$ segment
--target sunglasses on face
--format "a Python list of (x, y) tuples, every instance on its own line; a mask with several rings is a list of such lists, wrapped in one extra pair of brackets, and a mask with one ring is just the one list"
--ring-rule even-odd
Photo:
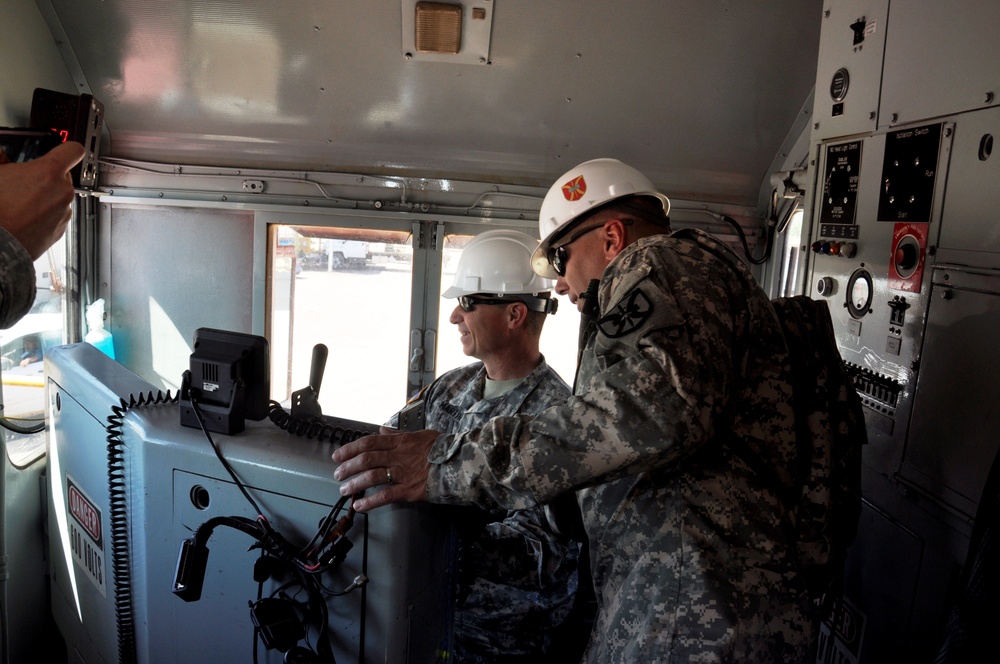
[(558, 247), (550, 247), (548, 254), (548, 262), (559, 277), (564, 277), (566, 274), (566, 265), (568, 258), (567, 246), (589, 232), (602, 228), (606, 222), (601, 223), (576, 230), (575, 232), (569, 233), (565, 241), (561, 242)]
[(474, 296), (464, 295), (457, 298), (459, 306), (466, 312), (472, 312), (477, 305), (505, 305), (521, 301), (516, 299), (495, 298), (480, 296)]

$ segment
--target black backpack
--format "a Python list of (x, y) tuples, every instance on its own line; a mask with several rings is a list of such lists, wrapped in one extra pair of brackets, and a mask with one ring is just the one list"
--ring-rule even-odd
[(772, 303), (783, 330), (792, 369), (793, 402), (801, 463), (798, 469), (798, 495), (791, 498), (796, 506), (791, 515), (802, 572), (812, 598), (816, 604), (833, 599), (841, 581), (848, 548), (856, 536), (861, 510), (861, 464), (862, 446), (867, 443), (867, 433), (861, 400), (839, 352), (827, 303), (804, 296), (775, 298)]
[[(771, 300), (783, 333), (789, 355), (797, 440), (800, 461), (791, 495), (786, 495), (786, 504), (793, 505), (789, 515), (789, 525), (796, 543), (801, 572), (819, 618), (827, 611), (841, 589), (847, 552), (857, 533), (861, 510), (861, 468), (862, 446), (868, 442), (862, 403), (839, 351), (828, 304), (805, 296), (790, 296)], [(735, 265), (742, 262), (732, 249), (712, 236), (692, 229), (681, 229), (671, 234), (676, 238), (694, 241), (703, 249)]]

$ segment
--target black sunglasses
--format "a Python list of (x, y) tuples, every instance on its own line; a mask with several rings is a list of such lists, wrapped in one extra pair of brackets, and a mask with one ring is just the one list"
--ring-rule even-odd
[(517, 299), (493, 298), (489, 297), (464, 295), (457, 298), (459, 306), (466, 312), (470, 312), (474, 310), (477, 305), (492, 305), (509, 304), (521, 301)]
[(602, 228), (606, 222), (601, 223), (580, 229), (568, 234), (566, 240), (562, 242), (556, 247), (550, 247), (547, 256), (548, 262), (559, 277), (564, 277), (566, 273), (566, 264), (568, 260), (568, 254), (566, 247), (584, 235), (594, 230)]

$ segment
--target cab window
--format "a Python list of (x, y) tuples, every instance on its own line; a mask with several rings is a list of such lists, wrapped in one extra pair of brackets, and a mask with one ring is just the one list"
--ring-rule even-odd
[[(271, 224), (269, 232), (267, 334), (270, 343), (272, 399), (290, 409), (292, 394), (309, 386), (313, 350), (318, 343), (327, 346), (328, 354), (318, 399), (323, 414), (371, 423), (385, 423), (416, 391), (413, 380), (425, 383), (447, 371), (477, 360), (464, 355), (456, 328), (449, 320), (457, 301), (439, 296), (453, 282), (462, 248), (474, 235), (444, 232), (442, 246), (414, 247), (410, 231), (328, 225), (321, 219), (317, 225)], [(562, 297), (557, 314), (546, 319), (540, 348), (548, 363), (571, 385), (575, 374), (579, 313)], [(423, 301), (424, 292), (437, 295)]]
[(318, 343), (327, 346), (328, 354), (319, 393), (319, 401), (323, 414), (372, 423), (384, 423), (405, 401), (412, 273), (410, 238), (407, 232), (327, 226), (275, 225), (271, 230), (269, 331), (272, 399), (285, 404), (295, 391), (309, 387), (313, 350)]
[(35, 262), (37, 295), (31, 310), (11, 327), (0, 332), (0, 373), (2, 377), (3, 422), (7, 453), (12, 464), (18, 467), (26, 466), (45, 454), (44, 426), (46, 410), (45, 397), (44, 352), (65, 342), (63, 313), (65, 297), (64, 240), (57, 243)]

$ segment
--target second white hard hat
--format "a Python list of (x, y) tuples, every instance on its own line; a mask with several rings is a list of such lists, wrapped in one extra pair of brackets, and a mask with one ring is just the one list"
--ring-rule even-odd
[(463, 249), (452, 286), (443, 292), (443, 297), (454, 298), (463, 295), (485, 294), (501, 296), (506, 295), (535, 295), (553, 290), (553, 282), (537, 274), (532, 270), (530, 260), (537, 241), (526, 233), (514, 230), (498, 229), (484, 232), (473, 238)]

